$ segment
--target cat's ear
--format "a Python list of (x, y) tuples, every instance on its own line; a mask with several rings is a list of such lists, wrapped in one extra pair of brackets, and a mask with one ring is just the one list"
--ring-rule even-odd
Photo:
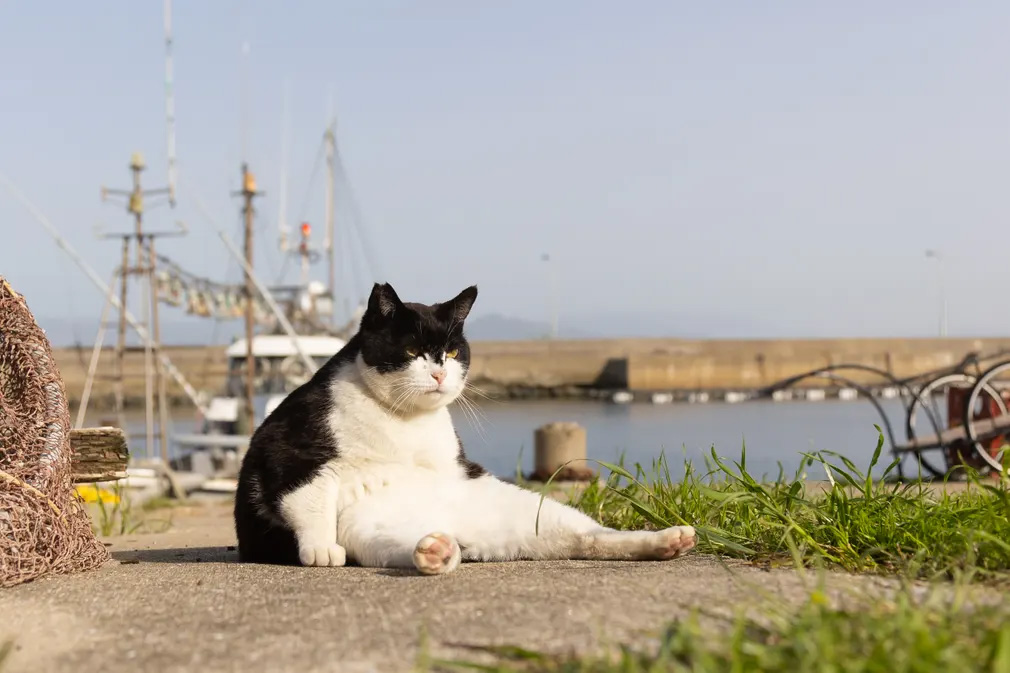
[(454, 298), (441, 304), (438, 309), (438, 313), (442, 319), (458, 323), (462, 323), (468, 315), (477, 297), (478, 291), (476, 286), (470, 286), (464, 290)]
[(372, 289), (364, 319), (379, 320), (386, 320), (393, 317), (403, 306), (395, 291), (390, 284), (386, 283), (381, 284), (375, 283)]

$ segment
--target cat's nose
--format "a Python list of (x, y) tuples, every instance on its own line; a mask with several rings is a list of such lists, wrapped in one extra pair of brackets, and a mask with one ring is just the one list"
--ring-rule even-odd
[(446, 372), (443, 370), (436, 370), (431, 372), (431, 376), (435, 379), (438, 384), (441, 384), (444, 380), (446, 376)]

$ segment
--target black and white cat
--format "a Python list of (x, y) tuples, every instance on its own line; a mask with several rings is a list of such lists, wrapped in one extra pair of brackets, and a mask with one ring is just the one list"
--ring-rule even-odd
[(619, 531), (607, 528), (573, 508), (545, 498), (536, 524), (540, 495), (497, 479), (466, 458), (447, 407), (464, 392), (471, 355), (462, 327), (478, 293), (472, 286), (450, 301), (429, 306), (402, 302), (389, 284), (375, 284), (357, 334), (306, 383), (286, 397), (255, 432), (241, 468), (235, 506), (235, 520), (241, 561), (339, 567), (349, 559), (363, 566), (415, 568), (428, 575), (453, 571), (461, 561), (538, 559), (660, 560), (673, 558), (695, 546), (694, 528), (684, 525), (657, 531)]

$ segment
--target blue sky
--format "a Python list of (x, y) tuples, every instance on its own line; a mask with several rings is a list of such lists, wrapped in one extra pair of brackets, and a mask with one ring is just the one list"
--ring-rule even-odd
[[(482, 289), (474, 315), (498, 313), (539, 321), (548, 320), (546, 250), (554, 260), (560, 297), (561, 332), (731, 337), (934, 335), (938, 327), (937, 267), (923, 256), (927, 247), (944, 251), (951, 335), (1006, 335), (1010, 318), (1000, 307), (1010, 171), (1010, 4), (1003, 2), (692, 3), (675, 1), (427, 2), (219, 2), (175, 2), (175, 80), (181, 186), (179, 207), (151, 211), (149, 226), (163, 228), (176, 219), (189, 223), (190, 236), (163, 244), (161, 251), (203, 275), (236, 280), (239, 272), (193, 201), (196, 194), (208, 204), (218, 224), (237, 237), (238, 205), (228, 194), (238, 187), (242, 145), (262, 188), (257, 264), (271, 280), (282, 267), (275, 240), (283, 90), (287, 81), (290, 109), (289, 218), (322, 222), (322, 183), (305, 199), (331, 96), (336, 110), (341, 151), (383, 275), (407, 298), (428, 302), (448, 298), (472, 282)], [(165, 182), (162, 3), (101, 0), (87, 2), (0, 2), (0, 172), (18, 184), (104, 276), (116, 265), (117, 245), (95, 239), (94, 228), (128, 226), (127, 214), (99, 200), (100, 185), (126, 186), (129, 153), (143, 150), (151, 167), (144, 177), (151, 186)], [(17, 203), (0, 190), (0, 269), (27, 298), (41, 322), (55, 332), (70, 324), (90, 341), (102, 299)], [(248, 72), (247, 123), (242, 133), (242, 72)]]

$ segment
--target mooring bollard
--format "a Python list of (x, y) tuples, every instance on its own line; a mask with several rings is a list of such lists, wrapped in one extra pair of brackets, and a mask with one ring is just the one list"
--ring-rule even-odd
[(559, 467), (570, 461), (575, 461), (565, 467), (555, 477), (555, 481), (588, 481), (595, 477), (595, 472), (585, 461), (587, 454), (587, 436), (585, 428), (575, 422), (554, 422), (542, 426), (536, 429), (534, 435), (535, 456), (534, 461), (534, 471), (529, 478), (533, 481), (547, 481)]

